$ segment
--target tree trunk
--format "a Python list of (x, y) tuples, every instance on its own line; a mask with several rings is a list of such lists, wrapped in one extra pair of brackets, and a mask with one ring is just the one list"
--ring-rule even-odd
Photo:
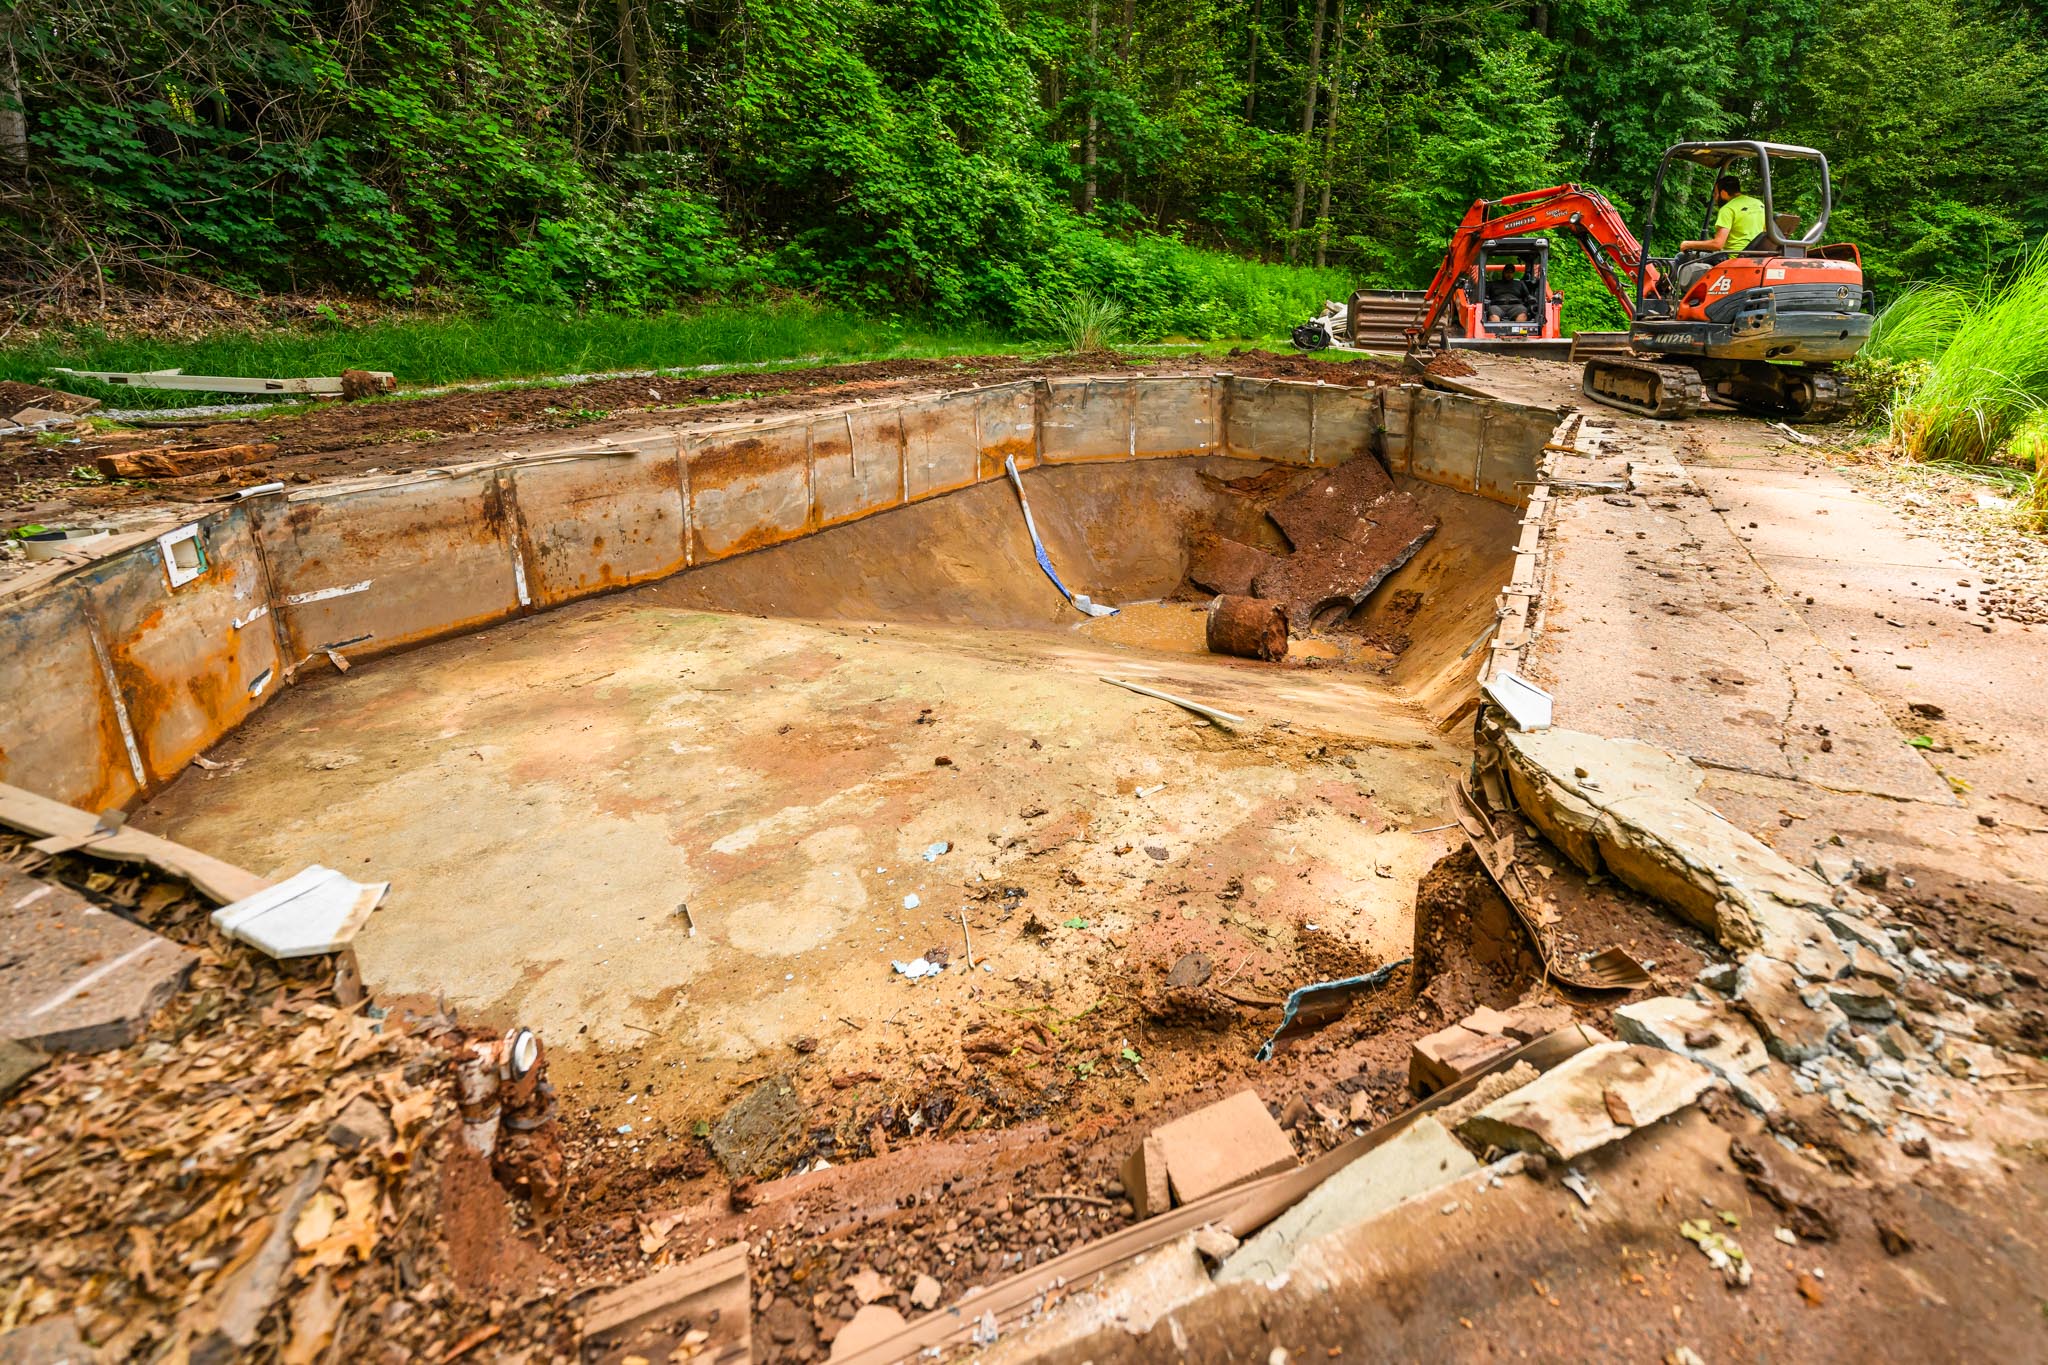
[(1316, 267), (1326, 267), (1336, 142), (1342, 87), (1346, 23), (1343, 0), (1338, 0), (1322, 153), (1320, 200), (1316, 228)]
[(1263, 16), (1263, 0), (1257, 0), (1249, 31), (1249, 51), (1244, 111), (1244, 119), (1249, 123), (1254, 119), (1260, 38)]
[(1089, 0), (1089, 50), (1091, 87), (1088, 94), (1088, 112), (1082, 152), (1083, 176), (1081, 211), (1084, 215), (1093, 212), (1097, 191), (1096, 171), (1098, 119), (1094, 84), (1098, 74), (1094, 71), (1099, 47), (1099, 23), (1098, 0)]
[(26, 121), (17, 57), (11, 33), (5, 39), (5, 65), (0, 67), (0, 161), (25, 167), (29, 161)]
[(642, 150), (644, 139), (641, 80), (637, 35), (637, 14), (634, 0), (617, 0), (618, 28), (622, 90), (624, 99), (629, 148), (636, 152)]
[(1312, 32), (1301, 135), (1294, 189), (1294, 199), (1286, 257), (1291, 264), (1295, 258), (1298, 237), (1304, 217), (1309, 170), (1308, 161), (1309, 142), (1313, 132), (1321, 72), (1322, 39), (1329, 0), (1317, 0)]

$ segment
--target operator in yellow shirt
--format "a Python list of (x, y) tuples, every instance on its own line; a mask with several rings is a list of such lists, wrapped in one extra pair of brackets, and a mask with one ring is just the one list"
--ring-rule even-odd
[(1730, 254), (1742, 251), (1763, 233), (1765, 218), (1764, 206), (1757, 198), (1742, 192), (1739, 177), (1725, 173), (1716, 180), (1715, 201), (1719, 206), (1715, 221), (1716, 233), (1710, 238), (1686, 240), (1678, 244), (1679, 253), (1708, 253), (1679, 263), (1676, 272), (1679, 294), (1684, 294), (1715, 264)]
[(1716, 181), (1715, 198), (1719, 208), (1715, 220), (1716, 233), (1712, 238), (1685, 241), (1678, 244), (1681, 251), (1697, 250), (1734, 253), (1742, 251), (1764, 231), (1765, 208), (1759, 199), (1742, 192), (1739, 177), (1725, 173)]

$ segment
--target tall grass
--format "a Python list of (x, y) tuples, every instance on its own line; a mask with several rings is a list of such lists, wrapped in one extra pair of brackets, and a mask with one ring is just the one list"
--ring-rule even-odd
[(2048, 406), (2048, 242), (2044, 242), (2007, 281), (1980, 299), (1964, 299), (1963, 305), (1939, 296), (1915, 303), (1895, 330), (1896, 345), (1927, 347), (1925, 371), (1894, 396), (1890, 411), (1891, 432), (1905, 450), (1917, 459), (1983, 462), (2014, 458), (2013, 443), (2039, 419), (2036, 415)]
[(1863, 353), (1873, 358), (1896, 363), (1934, 360), (1948, 345), (1982, 299), (1980, 295), (1951, 284), (1918, 284), (1908, 287), (1879, 312)]
[(1102, 350), (1116, 341), (1126, 318), (1126, 309), (1119, 303), (1087, 291), (1078, 291), (1048, 307), (1045, 320), (1046, 329), (1062, 340), (1067, 350), (1082, 353)]
[[(980, 327), (940, 328), (879, 319), (802, 300), (642, 315), (526, 309), (440, 316), (403, 316), (357, 326), (329, 324), (220, 332), (187, 341), (86, 331), (42, 337), (29, 345), (0, 350), (0, 378), (47, 383), (55, 366), (86, 370), (182, 369), (188, 373), (222, 375), (335, 375), (345, 368), (392, 371), (407, 386), (611, 371), (746, 364), (790, 360), (811, 362), (1015, 351), (1020, 343), (1008, 334)], [(64, 388), (119, 399), (121, 406), (170, 406), (217, 400), (212, 395), (93, 386), (66, 379)]]

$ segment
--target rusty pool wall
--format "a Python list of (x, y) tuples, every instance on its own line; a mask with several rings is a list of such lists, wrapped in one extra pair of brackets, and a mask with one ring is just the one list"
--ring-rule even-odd
[(1513, 506), (1524, 503), (1559, 413), (1408, 385), (1368, 389), (1222, 375), (1032, 380), (727, 424), (675, 425), (541, 445), (463, 466), (228, 499), (197, 517), (122, 535), (91, 563), (51, 566), (17, 580), (0, 600), (0, 780), (91, 811), (122, 805), (156, 790), (306, 670), (330, 667), (329, 650), (351, 662), (663, 577), (1003, 476), (1007, 457), (1020, 467), (1210, 455), (1328, 467), (1370, 451), (1400, 474)]

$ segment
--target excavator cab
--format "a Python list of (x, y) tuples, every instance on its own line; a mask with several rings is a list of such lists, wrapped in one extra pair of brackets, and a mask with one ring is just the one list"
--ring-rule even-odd
[(1562, 297), (1551, 290), (1549, 278), (1549, 240), (1538, 237), (1514, 237), (1490, 241), (1480, 250), (1474, 270), (1465, 282), (1458, 304), (1457, 337), (1479, 340), (1525, 340), (1560, 338)]
[[(1641, 235), (1645, 268), (1637, 271), (1628, 358), (1589, 360), (1585, 375), (1586, 395), (1609, 405), (1656, 417), (1686, 416), (1709, 398), (1791, 420), (1824, 420), (1840, 412), (1843, 399), (1832, 367), (1856, 354), (1868, 337), (1874, 319), (1855, 245), (1823, 245), (1832, 206), (1827, 158), (1813, 148), (1746, 140), (1679, 144), (1669, 149), (1659, 165)], [(1736, 251), (1679, 250), (1678, 241), (1712, 239), (1718, 212), (1712, 185), (1732, 172), (1763, 207), (1760, 233)]]

